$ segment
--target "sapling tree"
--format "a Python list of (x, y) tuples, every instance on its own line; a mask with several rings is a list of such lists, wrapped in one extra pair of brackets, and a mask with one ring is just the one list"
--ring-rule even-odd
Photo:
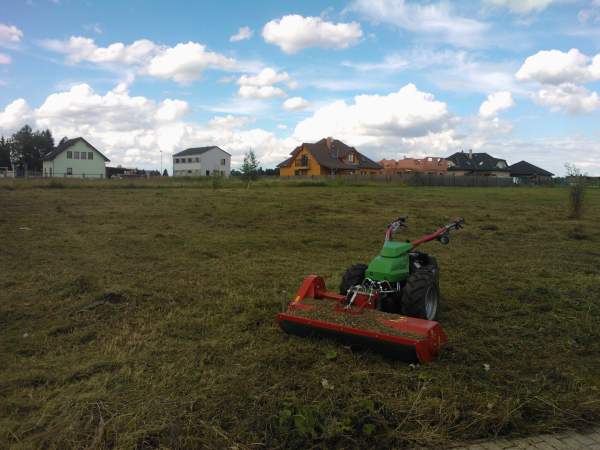
[(213, 190), (217, 190), (218, 189), (222, 186), (223, 178), (221, 171), (215, 168), (212, 172), (212, 178)]
[(244, 162), (241, 168), (241, 178), (248, 183), (248, 190), (250, 185), (250, 181), (256, 181), (261, 178), (258, 169), (260, 163), (257, 159), (252, 149), (251, 149), (244, 155)]
[(569, 183), (569, 196), (570, 218), (581, 219), (584, 211), (584, 203), (587, 186), (587, 174), (582, 174), (579, 168), (574, 165), (566, 162), (564, 165), (567, 173), (567, 180)]

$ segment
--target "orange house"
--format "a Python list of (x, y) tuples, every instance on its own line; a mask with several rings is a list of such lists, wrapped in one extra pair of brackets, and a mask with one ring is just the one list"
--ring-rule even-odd
[(277, 165), (280, 169), (280, 176), (309, 175), (344, 175), (355, 174), (364, 175), (381, 173), (382, 166), (357, 151), (354, 147), (350, 147), (338, 140), (329, 137), (314, 143), (304, 143), (293, 151), (290, 158)]
[(378, 162), (383, 166), (382, 174), (416, 173), (420, 173), (440, 175), (446, 175), (447, 173), (448, 162), (445, 158), (435, 157), (426, 157), (421, 159), (411, 158), (406, 158), (396, 161), (392, 159), (390, 160), (382, 160)]

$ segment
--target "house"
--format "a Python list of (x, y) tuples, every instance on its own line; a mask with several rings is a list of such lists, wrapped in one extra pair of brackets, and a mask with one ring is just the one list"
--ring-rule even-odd
[(71, 139), (62, 142), (50, 152), (40, 159), (43, 163), (43, 171), (44, 177), (88, 178), (104, 178), (106, 175), (105, 163), (111, 161), (90, 144), (82, 137)]
[(173, 177), (196, 176), (210, 176), (214, 169), (221, 171), (222, 176), (228, 178), (230, 174), (231, 160), (231, 155), (223, 150), (216, 146), (209, 146), (205, 147), (189, 148), (183, 151), (173, 155)]
[(503, 159), (495, 158), (486, 153), (474, 153), (469, 149), (469, 153), (459, 152), (445, 158), (447, 161), (447, 168), (448, 174), (461, 175), (487, 176), (510, 177), (510, 171), (508, 163)]
[(522, 181), (526, 182), (530, 180), (537, 180), (550, 179), (554, 174), (549, 172), (534, 165), (525, 161), (521, 161), (514, 164), (509, 167), (511, 177), (520, 179)]
[(426, 174), (447, 175), (447, 161), (445, 158), (435, 157), (427, 157), (419, 159), (405, 157), (404, 159), (396, 161), (392, 159), (388, 160), (385, 159), (378, 162), (379, 164), (383, 166), (382, 174), (424, 173)]
[(296, 148), (290, 153), (291, 157), (276, 166), (280, 168), (280, 176), (308, 175), (309, 176), (362, 174), (360, 175), (375, 174), (380, 174), (383, 167), (357, 151), (354, 147), (350, 147), (342, 142), (329, 137), (314, 143), (304, 143)]

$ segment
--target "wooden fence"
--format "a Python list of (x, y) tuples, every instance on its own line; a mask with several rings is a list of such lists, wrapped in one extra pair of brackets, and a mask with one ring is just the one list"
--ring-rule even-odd
[(332, 182), (342, 180), (345, 182), (363, 182), (370, 181), (380, 183), (402, 183), (417, 186), (469, 187), (509, 187), (514, 186), (513, 178), (507, 177), (485, 176), (467, 176), (422, 174), (393, 174), (341, 175), (337, 176), (333, 175), (321, 176), (280, 176), (281, 179), (300, 180), (326, 180)]

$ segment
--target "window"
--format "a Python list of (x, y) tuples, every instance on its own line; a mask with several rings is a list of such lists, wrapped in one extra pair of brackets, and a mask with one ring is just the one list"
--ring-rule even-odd
[(366, 175), (366, 171), (361, 171), (361, 175)]
[(91, 160), (93, 159), (93, 152), (88, 152), (88, 159)]
[(432, 158), (428, 157), (427, 160), (428, 162), (432, 162)]
[(361, 160), (364, 162), (366, 162), (366, 160), (364, 156), (360, 158), (362, 159)]
[(210, 176), (210, 171), (208, 170), (206, 170), (206, 176)]
[(179, 163), (179, 159), (175, 159), (175, 163), (178, 164)]
[(295, 170), (295, 175), (300, 175), (300, 172), (302, 171), (298, 170)]
[(68, 159), (72, 159), (73, 155), (72, 153), (74, 152), (70, 151), (67, 151), (67, 157)]
[(86, 155), (87, 156), (86, 152), (81, 152), (81, 159), (86, 159)]
[(191, 163), (192, 162), (192, 158), (188, 158), (188, 163)]
[(416, 165), (420, 165), (420, 160), (415, 160), (414, 163)]
[(79, 159), (79, 152), (75, 151), (77, 152), (74, 152), (74, 159)]
[(426, 173), (430, 174), (434, 174), (434, 172), (433, 171), (429, 171)]
[(196, 159), (196, 163), (200, 162), (199, 161), (199, 158), (198, 157), (194, 158)]
[(221, 159), (221, 165), (225, 165), (226, 164), (226, 160), (225, 159)]
[(73, 174), (72, 172), (72, 168), (67, 168), (67, 175), (71, 175)]
[(187, 173), (190, 174), (192, 173), (192, 170), (188, 170)]
[(411, 173), (411, 170), (406, 170), (405, 173)]
[(336, 159), (336, 156), (332, 153), (330, 153), (331, 157), (334, 159)]
[(348, 162), (350, 163), (354, 163), (354, 155), (352, 154), (350, 154), (348, 158)]

